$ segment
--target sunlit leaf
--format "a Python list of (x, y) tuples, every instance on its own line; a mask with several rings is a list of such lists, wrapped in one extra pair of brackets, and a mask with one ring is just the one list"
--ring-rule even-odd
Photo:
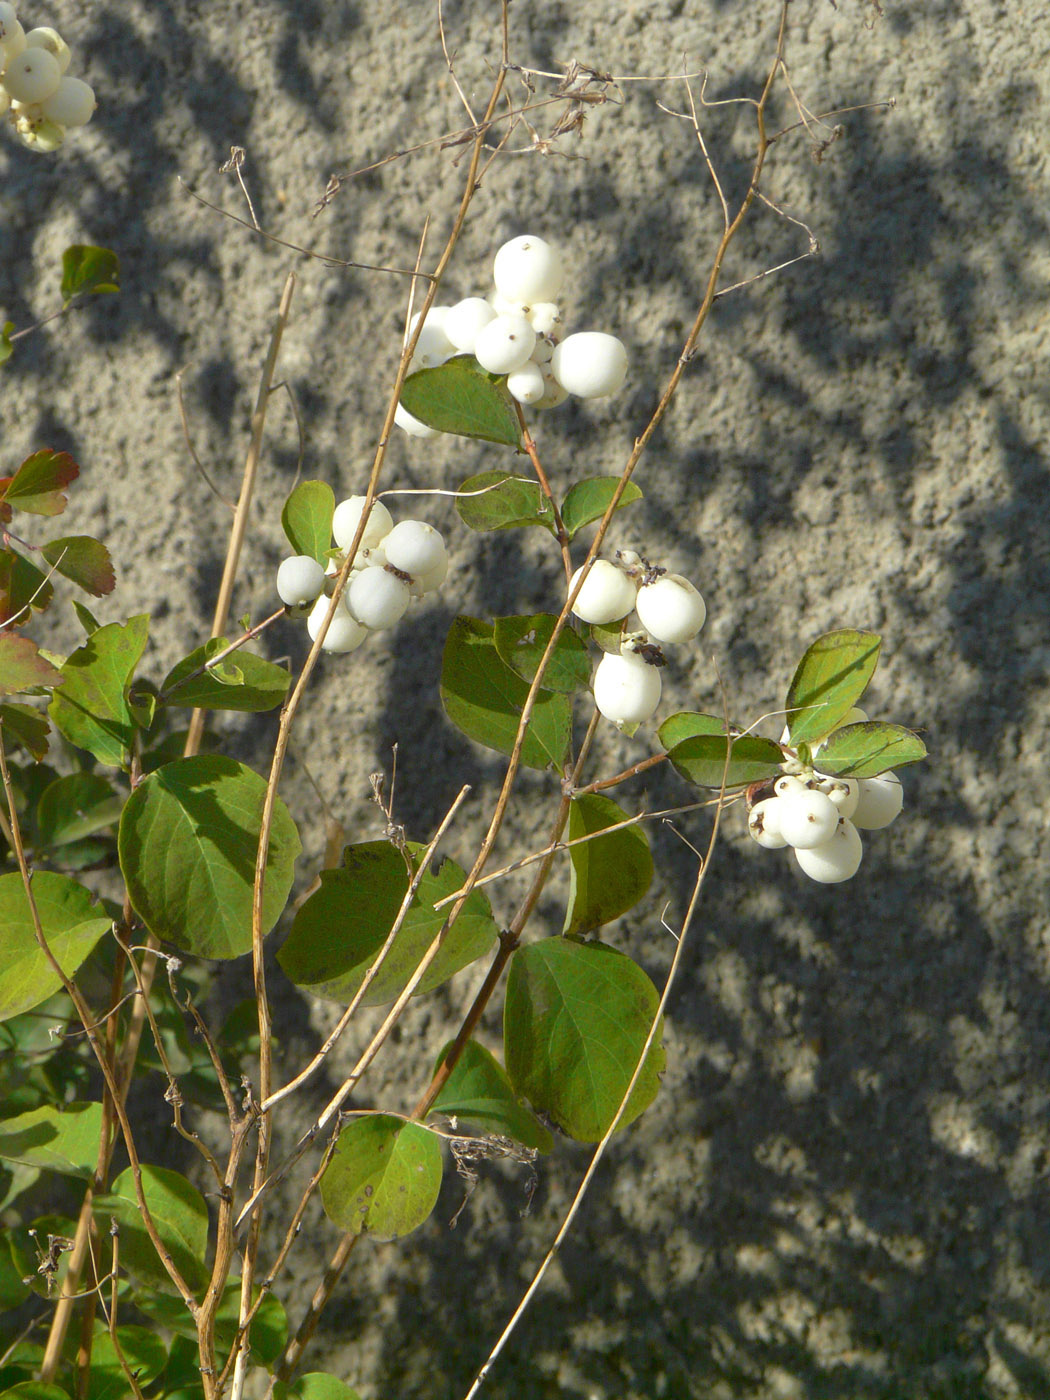
[(327, 563), (327, 554), (332, 544), (332, 524), (335, 506), (334, 492), (328, 483), (316, 480), (308, 480), (299, 483), (288, 496), (282, 511), (282, 527), (295, 553), (312, 557), (323, 566)]
[(871, 721), (844, 726), (831, 734), (815, 759), (819, 771), (835, 776), (866, 778), (922, 760), (927, 756), (926, 745), (916, 733), (897, 725)]
[(824, 634), (808, 647), (794, 674), (786, 699), (787, 721), (792, 745), (819, 741), (831, 732), (860, 700), (877, 666), (882, 639), (875, 633), (844, 629)]
[[(493, 636), (496, 649), (502, 660), (519, 676), (529, 683), (533, 680), (558, 618), (549, 613), (529, 616), (504, 617), (495, 619)], [(591, 660), (585, 644), (572, 627), (566, 627), (560, 635), (543, 675), (543, 689), (565, 693), (586, 690), (590, 682)]]
[[(586, 479), (576, 483), (569, 489), (561, 508), (562, 521), (571, 539), (581, 528), (603, 516), (619, 484), (620, 477), (605, 476)], [(617, 511), (642, 497), (642, 490), (632, 481), (628, 481), (617, 505)]]
[(0, 694), (5, 695), (24, 693), (38, 687), (52, 688), (64, 683), (64, 676), (41, 655), (35, 642), (12, 631), (2, 631), (0, 635)]
[(423, 1224), (436, 1204), (442, 1177), (442, 1156), (438, 1138), (423, 1126), (388, 1115), (371, 1114), (351, 1121), (340, 1133), (338, 1144), (319, 1186), (326, 1215), (341, 1229), (354, 1235), (365, 1231), (386, 1238), (399, 1238)]
[(782, 770), (783, 755), (778, 745), (766, 739), (753, 736), (741, 736), (728, 741), (731, 746), (730, 762), (726, 764), (727, 739), (723, 736), (710, 735), (684, 739), (668, 751), (669, 760), (681, 775), (696, 786), (720, 789), (724, 780), (727, 789), (743, 786), (778, 775)]
[[(543, 1153), (551, 1151), (554, 1144), (550, 1133), (516, 1095), (508, 1075), (495, 1057), (473, 1040), (466, 1044), (458, 1061), (436, 1098), (431, 1111), (462, 1121), (485, 1133), (506, 1135), (527, 1146)], [(439, 1055), (435, 1070), (443, 1063), (451, 1046), (451, 1041)]]
[(61, 294), (66, 305), (76, 296), (93, 293), (114, 293), (119, 291), (119, 260), (116, 254), (109, 249), (90, 245), (71, 245), (63, 251)]
[(52, 517), (63, 512), (68, 502), (64, 490), (79, 474), (79, 466), (68, 453), (42, 449), (25, 459), (7, 486), (4, 495), (4, 500), (17, 509), (30, 513)]
[(208, 662), (231, 644), (224, 638), (215, 638), (193, 651), (173, 668), (166, 677), (161, 688), (164, 704), (199, 708), (261, 713), (280, 706), (286, 696), (291, 680), (288, 670), (242, 648), (231, 654), (229, 659), (194, 676)]
[(491, 531), (536, 526), (555, 532), (552, 512), (537, 483), (504, 471), (486, 471), (463, 481), (456, 498), (456, 508), (464, 523), (474, 531)]
[[(63, 985), (37, 941), (33, 913), (18, 871), (0, 876), (0, 978), (0, 1021), (27, 1011), (53, 995)], [(48, 947), (67, 977), (72, 976), (113, 922), (87, 889), (63, 875), (37, 870), (32, 877), (33, 899)]]
[(61, 574), (95, 597), (101, 597), (111, 592), (116, 585), (112, 561), (108, 550), (102, 543), (90, 536), (71, 536), (49, 542), (41, 547), (42, 556)]
[(72, 1103), (57, 1107), (49, 1105), (0, 1121), (0, 1159), (87, 1179), (92, 1177), (97, 1163), (102, 1125), (102, 1107), (100, 1103)]
[(101, 763), (122, 767), (128, 765), (136, 721), (128, 700), (129, 685), (147, 642), (149, 619), (145, 614), (133, 617), (126, 623), (113, 623), (100, 628), (69, 656), (62, 667), (65, 684), (52, 700), (49, 710), (52, 721), (71, 743), (93, 754)]
[(443, 432), (515, 447), (520, 445), (521, 433), (514, 402), (506, 388), (504, 379), (488, 374), (471, 355), (459, 355), (439, 367), (420, 370), (407, 377), (402, 388), (401, 403), (410, 414), (428, 426)]

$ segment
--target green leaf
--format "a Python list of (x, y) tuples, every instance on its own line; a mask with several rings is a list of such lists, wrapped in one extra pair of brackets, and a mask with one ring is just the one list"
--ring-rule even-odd
[(105, 248), (88, 245), (73, 245), (65, 249), (62, 258), (62, 270), (61, 293), (66, 306), (75, 296), (93, 293), (115, 293), (119, 291), (119, 260), (114, 252)]
[[(18, 703), (0, 704), (0, 724), (4, 731), (5, 743), (19, 745), (25, 749), (35, 761), (40, 762), (48, 753), (50, 728), (46, 716), (34, 707)], [(0, 668), (5, 664), (5, 648), (0, 638)]]
[(922, 760), (927, 756), (926, 746), (917, 734), (901, 726), (880, 722), (862, 722), (845, 726), (831, 734), (815, 760), (817, 769), (832, 776), (866, 778)]
[(727, 769), (726, 764), (727, 741), (725, 736), (710, 735), (684, 739), (668, 751), (668, 757), (681, 776), (696, 786), (720, 789), (724, 778), (727, 789), (743, 786), (770, 778), (782, 772), (783, 753), (778, 745), (766, 739), (752, 736), (742, 736), (730, 740), (731, 756)]
[[(288, 1335), (287, 1316), (281, 1303), (271, 1293), (263, 1300), (253, 1320), (251, 1330), (251, 1362), (258, 1365), (271, 1365), (283, 1351)], [(196, 1343), (197, 1335), (194, 1322), (180, 1298), (168, 1294), (137, 1289), (133, 1296), (134, 1306), (145, 1315), (182, 1338)], [(225, 1288), (215, 1317), (215, 1334), (217, 1346), (227, 1352), (232, 1345), (238, 1328), (240, 1301), (240, 1279), (230, 1279)], [(258, 1298), (259, 1290), (253, 1288), (253, 1302)]]
[(14, 626), (26, 625), (31, 616), (31, 609), (40, 612), (46, 610), (52, 600), (54, 589), (46, 574), (33, 563), (12, 549), (0, 549), (0, 623), (10, 623)]
[(100, 625), (88, 608), (77, 599), (72, 599), (72, 605), (75, 613), (86, 635), (89, 636), (99, 629)]
[[(494, 643), (499, 656), (519, 676), (531, 684), (557, 621), (556, 616), (549, 614), (538, 615), (497, 618), (494, 625)], [(571, 627), (566, 627), (560, 635), (544, 674), (543, 685), (546, 690), (563, 693), (586, 690), (590, 684), (591, 662), (586, 645)]]
[(300, 1377), (290, 1385), (278, 1381), (274, 1388), (274, 1400), (360, 1400), (358, 1393), (340, 1379), (330, 1374), (321, 1372), (311, 1372)]
[(335, 506), (334, 492), (326, 482), (314, 480), (300, 482), (292, 491), (284, 504), (281, 518), (283, 529), (296, 554), (310, 556), (325, 567), (332, 542), (332, 524)]
[(2, 498), (15, 508), (30, 513), (52, 517), (63, 512), (68, 502), (63, 490), (79, 475), (79, 466), (68, 453), (40, 449), (24, 460), (7, 486)]
[[(0, 876), (0, 928), (4, 929), (0, 945), (0, 1020), (6, 1020), (40, 1004), (61, 988), (62, 982), (36, 941), (33, 916), (20, 873), (14, 872)], [(64, 875), (38, 870), (32, 876), (32, 892), (46, 942), (67, 977), (72, 977), (113, 921), (86, 888)]]
[[(584, 526), (600, 518), (604, 515), (620, 481), (620, 477), (604, 476), (579, 481), (571, 487), (564, 500), (561, 511), (562, 520), (570, 539)], [(633, 481), (628, 481), (617, 506), (619, 510), (641, 498), (643, 493)]]
[(0, 1393), (0, 1400), (70, 1400), (67, 1392), (52, 1384), (32, 1380), (18, 1383)]
[(407, 377), (402, 388), (401, 403), (408, 412), (425, 424), (440, 431), (518, 448), (522, 439), (514, 401), (505, 387), (505, 379), (487, 373), (470, 354), (453, 357), (440, 367), (419, 370)]
[(0, 1235), (0, 1307), (7, 1309), (16, 1307), (29, 1296), (30, 1288), (23, 1280), (31, 1269), (28, 1261), (21, 1255), (10, 1232), (5, 1230)]
[(101, 597), (111, 592), (116, 585), (112, 561), (108, 550), (102, 543), (90, 536), (81, 535), (61, 538), (45, 544), (41, 547), (42, 556), (61, 574), (95, 597)]
[[(178, 1173), (165, 1168), (143, 1164), (141, 1168), (142, 1190), (156, 1231), (175, 1265), (192, 1291), (202, 1290), (209, 1278), (205, 1263), (208, 1247), (208, 1212), (204, 1199), (194, 1186)], [(121, 1267), (144, 1283), (171, 1288), (171, 1281), (148, 1235), (135, 1190), (133, 1170), (129, 1167), (115, 1179), (109, 1192), (96, 1198), (95, 1213), (100, 1222), (115, 1218), (119, 1227), (119, 1259)]]
[(882, 639), (875, 633), (845, 629), (821, 635), (806, 651), (796, 670), (788, 691), (786, 705), (791, 743), (796, 746), (801, 742), (816, 742), (827, 736), (858, 702), (868, 685), (877, 666)]
[[(506, 755), (511, 752), (529, 686), (507, 666), (496, 651), (493, 626), (477, 619), (458, 617), (453, 623), (444, 648), (440, 693), (447, 717), (467, 736)], [(552, 766), (560, 773), (570, 738), (572, 709), (567, 697), (540, 689), (520, 752), (523, 765), (541, 769)]]
[(426, 1220), (436, 1204), (442, 1177), (442, 1155), (437, 1135), (418, 1124), (384, 1114), (370, 1114), (350, 1122), (340, 1134), (337, 1147), (319, 1185), (325, 1214), (341, 1229), (352, 1234), (366, 1232), (386, 1238), (398, 1238), (411, 1232)]
[[(125, 804), (118, 835), (119, 860), (133, 908), (154, 935), (200, 957), (223, 959), (237, 957), (251, 950), (252, 900), (255, 865), (266, 782), (248, 767), (222, 755), (203, 755), (167, 763), (142, 780)], [(292, 885), (295, 862), (302, 850), (298, 834), (284, 802), (276, 799), (263, 889), (262, 934), (270, 932), (283, 910)]]
[(0, 1121), (0, 1159), (91, 1180), (97, 1161), (102, 1128), (102, 1108), (100, 1103), (72, 1103), (59, 1108), (48, 1105), (20, 1115)]
[(215, 638), (193, 651), (170, 671), (161, 688), (165, 704), (208, 709), (253, 712), (267, 711), (282, 704), (292, 679), (286, 669), (242, 648), (231, 654), (232, 669), (224, 662), (196, 676), (191, 675), (230, 645), (225, 638)]
[(102, 775), (79, 772), (59, 778), (44, 790), (37, 805), (36, 822), (39, 848), (48, 849), (79, 840), (115, 825), (119, 819), (125, 800)]
[(66, 683), (52, 701), (48, 711), (57, 728), (72, 744), (91, 753), (103, 764), (126, 768), (129, 762), (136, 722), (128, 701), (128, 689), (146, 645), (149, 623), (148, 614), (133, 616), (126, 624), (114, 623), (100, 628), (69, 656), (61, 668)]
[[(307, 988), (317, 995), (348, 1003), (355, 995), (393, 925), (410, 884), (404, 856), (387, 840), (347, 846), (340, 867), (321, 871), (321, 886), (299, 907), (289, 936), (276, 956), (284, 971), (297, 986)], [(397, 998), (447, 917), (450, 907), (435, 912), (434, 904), (459, 889), (467, 878), (462, 868), (449, 859), (424, 874), (403, 925), (363, 1000), (365, 1005), (380, 1005)], [(485, 895), (474, 890), (420, 983), (416, 996), (430, 991), (489, 950), (499, 933)], [(422, 846), (412, 843), (405, 850), (416, 869)]]
[(0, 331), (0, 365), (4, 364), (10, 359), (14, 352), (11, 336), (15, 328), (14, 322), (6, 321)]
[[(543, 1153), (552, 1151), (554, 1143), (551, 1134), (518, 1098), (506, 1072), (493, 1055), (475, 1041), (470, 1039), (430, 1111), (466, 1121), (488, 1134), (503, 1134)], [(439, 1055), (435, 1070), (443, 1063), (452, 1045), (450, 1041)]]
[(679, 712), (672, 715), (659, 726), (658, 736), (665, 749), (669, 750), (685, 739), (705, 735), (725, 735), (726, 723), (722, 717), (692, 712)]
[[(570, 894), (563, 932), (567, 934), (590, 932), (616, 919), (636, 905), (651, 885), (654, 867), (647, 837), (639, 825), (622, 829), (570, 848), (571, 873)], [(573, 800), (570, 808), (568, 836), (571, 840), (597, 832), (627, 819), (627, 814), (612, 800), (596, 794), (587, 794)]]
[[(134, 1394), (126, 1376), (112, 1338), (105, 1324), (99, 1322), (92, 1340), (91, 1363), (88, 1375), (87, 1400), (121, 1400), (124, 1396)], [(161, 1373), (167, 1363), (167, 1347), (162, 1339), (145, 1327), (125, 1324), (117, 1327), (117, 1338), (127, 1366), (135, 1376), (140, 1387), (145, 1388)], [(73, 1342), (73, 1351), (79, 1342), (77, 1337)]]
[(590, 624), (590, 636), (605, 653), (620, 656), (622, 652), (622, 646), (625, 630), (625, 622), (621, 621), (613, 624)]
[[(659, 996), (649, 977), (629, 957), (604, 944), (556, 937), (519, 947), (512, 956), (507, 982), (504, 1017), (505, 1062), (514, 1089), (577, 1141), (597, 1142), (610, 1126), (636, 1067), (658, 1007)], [(658, 1033), (618, 1128), (623, 1129), (653, 1102), (666, 1059)]]
[(491, 531), (536, 526), (540, 526), (555, 534), (552, 512), (536, 482), (502, 471), (487, 471), (471, 477), (462, 484), (456, 497), (456, 508), (464, 523), (474, 531)]

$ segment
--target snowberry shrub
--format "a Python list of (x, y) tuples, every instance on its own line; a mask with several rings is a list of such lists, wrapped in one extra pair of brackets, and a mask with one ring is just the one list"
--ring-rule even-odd
[[(0, 887), (1, 1160), (11, 1164), (0, 1243), (0, 1297), (43, 1323), (41, 1344), (16, 1338), (3, 1356), (8, 1391), (35, 1400), (243, 1396), (253, 1367), (279, 1400), (354, 1400), (344, 1377), (296, 1374), (350, 1255), (366, 1237), (401, 1238), (432, 1214), (447, 1165), (506, 1158), (528, 1171), (564, 1136), (596, 1147), (581, 1195), (608, 1143), (654, 1101), (665, 1064), (662, 1023), (707, 862), (699, 870), (663, 990), (618, 945), (617, 919), (642, 905), (655, 872), (643, 818), (606, 794), (662, 763), (721, 809), (737, 806), (757, 846), (787, 850), (807, 877), (831, 885), (858, 874), (864, 830), (882, 830), (902, 811), (900, 769), (925, 755), (917, 735), (856, 710), (875, 672), (881, 639), (846, 627), (810, 641), (788, 686), (779, 741), (718, 715), (682, 710), (659, 716), (672, 648), (698, 647), (708, 608), (697, 586), (659, 561), (640, 515), (617, 550), (606, 540), (642, 494), (633, 476), (704, 331), (729, 243), (751, 207), (766, 160), (765, 104), (782, 71), (786, 4), (757, 112), (752, 182), (711, 251), (712, 276), (656, 406), (617, 474), (591, 475), (581, 460), (543, 462), (526, 418), (575, 396), (603, 404), (631, 375), (629, 349), (609, 331), (566, 331), (560, 298), (570, 261), (552, 226), (531, 225), (494, 251), (491, 291), (438, 304), (444, 268), (473, 279), (454, 259), (511, 65), (503, 53), (483, 122), (471, 129), (460, 213), (409, 325), (370, 475), (343, 501), (318, 477), (297, 484), (280, 515), (291, 553), (276, 569), (274, 613), (231, 630), (225, 579), (213, 630), (163, 676), (150, 674), (148, 613), (103, 625), (77, 600), (84, 643), (61, 657), (35, 639), (63, 580), (96, 599), (116, 585), (106, 545), (84, 534), (40, 539), (40, 521), (63, 513), (79, 464), (43, 447), (0, 481), (0, 773), (4, 790)], [(436, 687), (445, 721), (505, 759), (475, 857), (464, 867), (438, 853), (440, 841), (468, 795), (462, 788), (434, 832), (405, 833), (385, 806), (385, 839), (352, 838), (318, 868), (302, 869), (299, 825), (279, 794), (284, 756), (319, 660), (366, 684), (372, 635), (433, 604), (450, 573), (445, 537), (417, 514), (400, 519), (385, 447), (394, 425), (404, 426), (424, 477), (428, 437), (444, 432), (490, 444), (495, 465), (460, 484), (455, 505), (465, 529), (540, 531), (565, 578), (544, 612), (452, 620)], [(0, 0), (0, 79), (17, 135), (42, 152), (91, 115), (94, 100), (54, 30), (24, 30), (12, 5)], [(411, 1098), (351, 1110), (350, 1100), (408, 1004), (475, 964), (484, 971), (449, 1043), (422, 1043)], [(278, 1082), (264, 941), (280, 926), (277, 968), (297, 988), (341, 1007), (333, 1032)], [(331, 1228), (332, 1256), (303, 1317), (291, 1326), (281, 1303), (305, 1214), (316, 1192)], [(205, 718), (213, 712), (281, 712), (268, 775), (205, 745)], [(387, 1008), (349, 1075), (303, 1107), (361, 1006)], [(115, 288), (115, 256), (81, 244), (64, 258), (63, 300)], [(497, 870), (492, 856), (511, 812), (546, 802), (545, 844)], [(212, 962), (242, 960), (244, 1001), (218, 1026), (201, 1014)], [(141, 1112), (152, 1118), (160, 1111), (198, 1160), (197, 1178), (146, 1154)], [(304, 628), (310, 651), (297, 677), (251, 644), (280, 620)], [(70, 1217), (36, 1216), (32, 1188), (42, 1172), (71, 1179)], [(631, 762), (604, 772), (592, 741), (604, 725)], [(302, 1195), (291, 1220), (274, 1219), (274, 1184), (292, 1180)], [(119, 870), (120, 898), (100, 900), (96, 871)], [(233, 528), (225, 578), (236, 577), (242, 534)], [(275, 1124), (293, 1124), (297, 1148), (278, 1151)], [(526, 897), (506, 895), (508, 871), (526, 871)], [(165, 1086), (153, 1101), (128, 1089), (148, 1085), (156, 1067)], [(548, 927), (546, 910), (564, 886), (561, 928)], [(274, 355), (263, 370), (262, 416), (272, 383)], [(501, 1028), (490, 1016), (496, 991), (504, 997)], [(289, 315), (289, 280), (274, 340)], [(550, 101), (579, 102), (561, 87)]]

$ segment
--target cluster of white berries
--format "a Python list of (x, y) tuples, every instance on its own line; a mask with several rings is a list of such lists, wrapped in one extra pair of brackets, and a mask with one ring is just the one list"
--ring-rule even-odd
[(85, 81), (67, 75), (71, 57), (70, 48), (53, 27), (39, 27), (26, 31), (18, 19), (15, 5), (8, 0), (0, 0), (0, 116), (6, 111), (17, 134), (24, 143), (37, 151), (50, 152), (62, 144), (67, 129), (86, 125), (96, 109), (95, 93)]
[[(706, 606), (700, 593), (687, 579), (650, 563), (633, 550), (617, 551), (616, 562), (595, 558), (572, 606), (572, 613), (582, 621), (601, 626), (622, 622), (634, 612), (640, 625), (636, 631), (628, 627), (618, 653), (605, 652), (596, 669), (593, 685), (596, 706), (602, 715), (621, 726), (640, 723), (652, 717), (661, 699), (662, 682), (659, 668), (666, 664), (661, 647), (689, 642), (695, 638), (706, 621)], [(582, 565), (570, 580), (570, 591), (575, 587), (583, 572)]]
[[(542, 238), (527, 233), (500, 246), (493, 263), (494, 291), (485, 298), (473, 295), (451, 306), (433, 306), (425, 318), (409, 371), (437, 367), (458, 354), (471, 354), (486, 372), (506, 377), (507, 390), (520, 404), (542, 409), (556, 407), (571, 394), (583, 398), (605, 397), (618, 391), (627, 373), (627, 352), (617, 337), (601, 332), (579, 332), (565, 337), (560, 309), (555, 300), (565, 282), (561, 255)], [(399, 405), (396, 422), (411, 435), (423, 437), (433, 436), (437, 431), (420, 422)], [(409, 329), (415, 331), (418, 316)]]
[[(860, 866), (863, 852), (860, 830), (877, 830), (890, 826), (903, 808), (903, 788), (897, 775), (889, 771), (875, 777), (858, 779), (828, 777), (792, 762), (789, 766), (801, 769), (776, 779), (772, 793), (749, 806), (748, 829), (755, 842), (768, 849), (792, 848), (800, 869), (818, 883), (837, 883), (850, 879)], [(867, 720), (864, 711), (854, 708), (838, 727)]]
[[(387, 508), (379, 501), (374, 501), (343, 593), (324, 640), (323, 649), (330, 652), (350, 652), (360, 645), (369, 633), (393, 627), (401, 619), (412, 600), (435, 591), (445, 580), (448, 570), (448, 556), (443, 537), (433, 526), (418, 520), (402, 520), (395, 525)], [(299, 555), (285, 559), (278, 569), (276, 586), (279, 597), (290, 608), (310, 610), (306, 618), (310, 635), (315, 641), (330, 607), (330, 596), (325, 590), (325, 580), (337, 574), (358, 529), (366, 497), (353, 495), (335, 508), (332, 527), (335, 546), (343, 555), (333, 554), (326, 571), (313, 557)]]

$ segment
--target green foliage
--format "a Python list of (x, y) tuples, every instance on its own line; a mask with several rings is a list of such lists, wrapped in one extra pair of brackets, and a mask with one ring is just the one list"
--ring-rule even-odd
[(201, 668), (231, 645), (225, 638), (214, 638), (184, 657), (166, 676), (161, 688), (161, 696), (165, 704), (213, 710), (252, 712), (268, 711), (282, 704), (289, 688), (291, 677), (286, 669), (240, 647), (226, 659), (202, 672)]
[[(166, 1168), (143, 1164), (141, 1169), (143, 1194), (152, 1220), (160, 1239), (183, 1278), (196, 1293), (207, 1283), (208, 1218), (207, 1205), (198, 1190), (181, 1175)], [(148, 1234), (136, 1193), (133, 1170), (129, 1167), (114, 1180), (109, 1192), (98, 1197), (95, 1203), (96, 1212), (102, 1219), (113, 1218), (119, 1229), (119, 1256), (121, 1268), (143, 1283), (169, 1291), (173, 1286)]]
[(295, 553), (312, 557), (324, 567), (327, 562), (327, 553), (331, 546), (335, 499), (332, 487), (323, 481), (310, 480), (299, 483), (288, 496), (282, 511), (281, 520), (283, 529)]
[[(464, 1122), (487, 1134), (502, 1134), (542, 1153), (551, 1152), (554, 1144), (551, 1134), (519, 1099), (506, 1072), (494, 1056), (475, 1041), (470, 1039), (435, 1101), (432, 1111)], [(450, 1041), (439, 1055), (435, 1070), (444, 1062), (452, 1045)]]
[(95, 597), (102, 597), (114, 589), (116, 580), (109, 552), (102, 543), (90, 536), (66, 536), (41, 546), (42, 556), (61, 574)]
[[(126, 803), (121, 819), (118, 840), (119, 860), (133, 908), (152, 933), (197, 956), (220, 959), (236, 958), (250, 950), (254, 873), (266, 783), (245, 765), (220, 755), (203, 755), (167, 763), (143, 779)], [(283, 802), (277, 798), (266, 865), (262, 907), (262, 935), (272, 930), (287, 900), (301, 846), (296, 828)]]
[[(589, 933), (619, 917), (637, 904), (649, 888), (653, 874), (653, 862), (647, 837), (637, 824), (570, 848), (570, 893), (563, 932), (567, 934)], [(601, 831), (627, 819), (627, 814), (612, 800), (596, 794), (587, 794), (573, 799), (570, 809), (568, 832), (570, 841)]]
[(914, 732), (897, 725), (880, 722), (863, 722), (842, 727), (830, 735), (816, 759), (816, 766), (821, 772), (840, 777), (866, 778), (922, 760), (927, 754), (925, 743)]
[[(21, 1014), (47, 999), (61, 987), (61, 980), (37, 942), (33, 913), (18, 871), (0, 876), (0, 928), (4, 929), (0, 945), (0, 1021)], [(70, 877), (39, 870), (32, 877), (33, 899), (47, 945), (65, 974), (71, 977), (113, 922), (88, 891)]]
[[(529, 686), (501, 659), (496, 646), (493, 626), (477, 619), (461, 616), (453, 622), (444, 649), (440, 689), (442, 703), (448, 718), (467, 736), (506, 755), (512, 751)], [(542, 769), (551, 766), (561, 772), (571, 731), (571, 703), (567, 697), (541, 688), (525, 733), (520, 760), (525, 766)]]
[(274, 1400), (360, 1400), (358, 1393), (335, 1376), (320, 1372), (312, 1372), (299, 1377), (290, 1385), (279, 1382), (274, 1389)]
[(426, 425), (444, 432), (517, 448), (521, 446), (521, 433), (515, 402), (507, 390), (505, 379), (485, 372), (471, 354), (453, 357), (442, 366), (418, 371), (406, 377), (400, 400), (407, 411)]
[(79, 474), (79, 466), (68, 453), (42, 449), (26, 458), (0, 494), (0, 500), (15, 509), (43, 516), (53, 516), (63, 512), (67, 504), (65, 489)]
[(81, 295), (119, 292), (119, 260), (114, 252), (105, 248), (89, 245), (72, 245), (64, 251), (62, 258), (62, 270), (61, 293), (65, 305)]
[[(494, 624), (493, 639), (498, 656), (522, 679), (532, 683), (558, 618), (552, 614), (496, 618)], [(586, 645), (571, 627), (566, 627), (560, 634), (543, 676), (543, 685), (546, 690), (563, 693), (586, 690), (590, 682), (591, 660)]]
[(660, 726), (659, 736), (675, 769), (688, 781), (697, 786), (720, 789), (724, 780), (727, 789), (742, 786), (772, 777), (781, 771), (783, 755), (779, 745), (760, 737), (745, 735), (730, 739), (730, 760), (726, 766), (727, 743), (724, 720), (714, 716), (682, 712), (671, 717)]
[(12, 334), (16, 328), (14, 322), (6, 321), (0, 329), (0, 366), (5, 365), (14, 353), (14, 347), (12, 341)]
[(124, 802), (123, 796), (115, 792), (111, 784), (99, 774), (79, 772), (56, 779), (41, 794), (36, 811), (37, 842), (42, 849), (52, 849), (77, 841), (114, 826), (119, 819)]
[(553, 534), (555, 529), (552, 511), (536, 482), (504, 471), (485, 471), (463, 481), (456, 498), (456, 508), (463, 522), (474, 531), (490, 531), (539, 526)]
[[(387, 840), (347, 846), (339, 868), (321, 871), (321, 885), (297, 911), (290, 935), (278, 953), (278, 960), (291, 981), (319, 995), (346, 1002), (353, 998), (392, 928), (409, 888), (409, 864), (415, 873), (423, 846), (409, 845), (403, 854)], [(366, 1005), (384, 1004), (397, 998), (448, 916), (449, 908), (435, 912), (434, 904), (459, 889), (467, 876), (454, 861), (446, 860), (424, 874), (403, 925), (363, 999)], [(498, 933), (486, 896), (474, 890), (419, 984), (417, 996), (432, 990), (490, 949)]]
[[(254, 1364), (271, 1365), (284, 1348), (288, 1333), (288, 1324), (285, 1310), (279, 1300), (270, 1294), (261, 1302), (252, 1324), (251, 1335), (251, 1359)], [(159, 1292), (137, 1287), (132, 1296), (133, 1305), (148, 1318), (190, 1343), (196, 1343), (197, 1334), (194, 1322), (180, 1298), (168, 1292)], [(221, 1351), (228, 1352), (234, 1341), (238, 1327), (240, 1304), (240, 1279), (232, 1279), (224, 1288), (216, 1316), (216, 1343)], [(195, 1344), (189, 1352), (192, 1372), (200, 1376)], [(253, 1302), (258, 1298), (259, 1289), (254, 1289)]]
[(828, 735), (860, 700), (877, 666), (882, 639), (874, 633), (844, 629), (824, 634), (808, 647), (796, 670), (788, 691), (786, 706), (790, 739), (793, 747), (803, 742), (814, 743)]
[[(657, 1012), (659, 997), (649, 977), (630, 958), (605, 944), (564, 938), (549, 938), (517, 948), (510, 962), (504, 1013), (504, 1047), (506, 1067), (514, 1089), (576, 1141), (595, 1142), (608, 1130), (632, 1077)], [(655, 1098), (666, 1059), (658, 1032), (618, 1127), (628, 1126)]]
[(97, 1161), (102, 1125), (102, 1108), (100, 1103), (72, 1103), (59, 1108), (49, 1105), (0, 1121), (0, 1159), (46, 1169), (88, 1180), (92, 1177)]
[[(121, 1400), (133, 1392), (108, 1327), (99, 1320), (92, 1342), (91, 1361), (86, 1400)], [(161, 1338), (143, 1326), (123, 1324), (116, 1329), (120, 1352), (141, 1387), (147, 1387), (164, 1368), (167, 1361), (167, 1347)], [(74, 1352), (79, 1339), (70, 1338), (70, 1350)]]
[(100, 628), (66, 659), (61, 669), (66, 684), (52, 699), (49, 711), (53, 723), (72, 744), (89, 752), (103, 764), (121, 767), (129, 766), (136, 725), (129, 699), (130, 685), (148, 638), (149, 617), (141, 613), (125, 623), (114, 623)]
[[(562, 522), (571, 540), (582, 527), (599, 519), (604, 515), (619, 485), (620, 477), (605, 476), (586, 479), (576, 483), (568, 490), (561, 508)], [(624, 488), (623, 493), (617, 505), (617, 511), (642, 498), (642, 490), (630, 480)]]
[[(10, 749), (11, 744), (24, 748), (34, 760), (41, 761), (47, 753), (49, 746), (49, 727), (46, 717), (33, 707), (17, 703), (0, 704), (0, 725), (3, 729), (5, 745)], [(4, 664), (8, 653), (4, 643), (4, 637), (0, 634), (0, 667)], [(40, 659), (44, 666), (49, 664)]]
[(0, 622), (18, 626), (26, 625), (33, 611), (42, 612), (49, 606), (53, 596), (53, 586), (45, 573), (29, 560), (12, 549), (2, 549), (0, 553)]
[(442, 1156), (438, 1138), (424, 1126), (389, 1115), (370, 1114), (353, 1120), (341, 1131), (336, 1149), (322, 1179), (320, 1188), (323, 1206), (330, 1219), (341, 1229), (352, 1234), (366, 1232), (390, 1239), (406, 1235), (424, 1222), (436, 1204), (442, 1177)]

